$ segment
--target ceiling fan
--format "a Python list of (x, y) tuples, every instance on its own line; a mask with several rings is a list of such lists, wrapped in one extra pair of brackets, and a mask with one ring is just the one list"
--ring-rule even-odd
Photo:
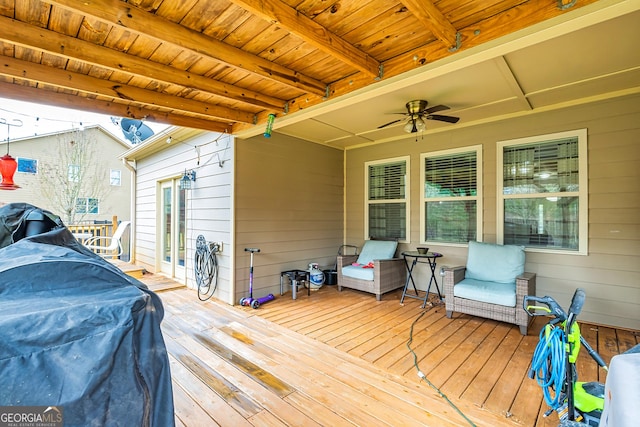
[(407, 113), (392, 113), (395, 114), (401, 114), (406, 116), (409, 118), (398, 119), (377, 127), (380, 129), (388, 126), (392, 124), (407, 120), (404, 129), (407, 133), (413, 133), (425, 130), (426, 127), (425, 120), (433, 120), (442, 121), (450, 123), (456, 123), (459, 121), (459, 117), (446, 116), (432, 113), (450, 109), (450, 107), (443, 105), (438, 105), (428, 108), (427, 109), (428, 102), (425, 100), (414, 100), (406, 103)]

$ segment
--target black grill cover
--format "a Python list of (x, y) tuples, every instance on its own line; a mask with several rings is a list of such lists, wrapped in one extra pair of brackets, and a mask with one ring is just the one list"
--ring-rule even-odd
[(0, 406), (52, 406), (63, 407), (64, 426), (174, 426), (174, 416), (170, 369), (166, 350), (160, 327), (164, 312), (160, 299), (142, 283), (128, 276), (78, 243), (67, 229), (58, 227), (50, 231), (23, 238), (0, 249)]

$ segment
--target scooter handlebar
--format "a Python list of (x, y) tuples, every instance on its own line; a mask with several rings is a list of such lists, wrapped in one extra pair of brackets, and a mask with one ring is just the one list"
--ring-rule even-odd
[(260, 249), (258, 248), (245, 248), (244, 250), (245, 252), (249, 252), (253, 253), (256, 252), (260, 252)]
[(585, 301), (586, 297), (585, 291), (581, 288), (577, 288), (573, 296), (569, 310), (569, 314), (579, 315), (581, 311)]

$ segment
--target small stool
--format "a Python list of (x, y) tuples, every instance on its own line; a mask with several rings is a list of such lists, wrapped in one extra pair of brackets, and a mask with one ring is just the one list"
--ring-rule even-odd
[[(305, 270), (299, 270), (295, 269), (281, 272), (280, 283), (280, 295), (283, 295), (283, 277), (287, 276), (289, 278), (292, 290), (292, 299), (296, 300), (297, 296), (297, 288), (300, 283), (305, 281), (309, 284), (309, 272)], [(308, 292), (309, 297), (310, 295), (310, 286), (307, 286)]]

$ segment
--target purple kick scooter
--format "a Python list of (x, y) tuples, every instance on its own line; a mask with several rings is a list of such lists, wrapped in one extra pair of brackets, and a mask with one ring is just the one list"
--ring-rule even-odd
[(260, 252), (260, 248), (245, 248), (244, 251), (246, 252), (250, 252), (250, 271), (249, 275), (250, 295), (248, 298), (241, 298), (239, 302), (240, 306), (249, 306), (253, 308), (253, 309), (257, 309), (260, 305), (275, 299), (275, 297), (273, 294), (269, 294), (263, 297), (254, 299), (253, 296), (253, 257), (255, 252)]

